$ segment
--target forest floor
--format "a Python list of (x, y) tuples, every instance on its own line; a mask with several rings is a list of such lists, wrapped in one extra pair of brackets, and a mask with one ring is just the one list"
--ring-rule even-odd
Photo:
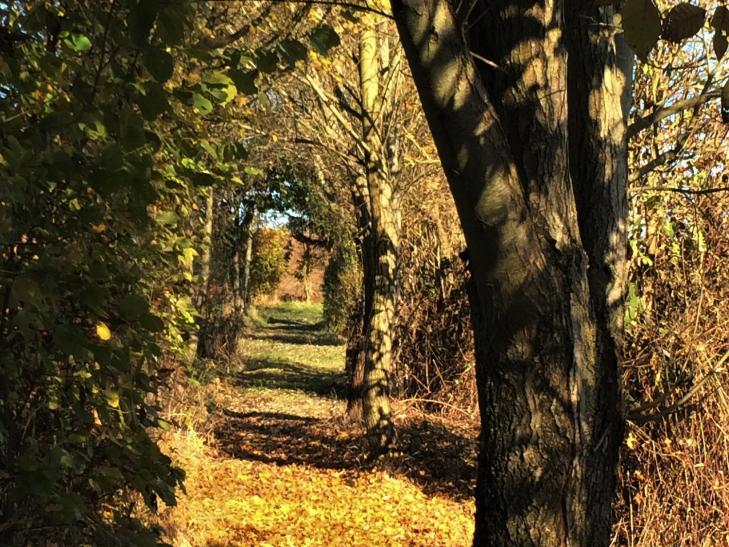
[(476, 431), (472, 423), (458, 422), (422, 412), (396, 400), (393, 407), (398, 436), (396, 452), (371, 463), (365, 460), (361, 430), (345, 418), (344, 345), (321, 330), (321, 306), (288, 303), (261, 309), (233, 360), (217, 367), (226, 372), (205, 380), (184, 397), (206, 410), (206, 418), (196, 427), (181, 427), (164, 435), (162, 447), (186, 473), (186, 494), (180, 493), (177, 506), (162, 509), (157, 520), (173, 545), (330, 546), (470, 545), (472, 539), (476, 461)]

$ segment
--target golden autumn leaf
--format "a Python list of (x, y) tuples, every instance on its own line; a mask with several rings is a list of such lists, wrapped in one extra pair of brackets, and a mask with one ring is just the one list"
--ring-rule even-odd
[(96, 409), (92, 407), (92, 415), (94, 423), (94, 425), (98, 426), (102, 426), (102, 422), (98, 413)]
[(627, 446), (630, 450), (634, 450), (637, 447), (638, 443), (637, 439), (633, 433), (632, 432), (627, 436), (626, 440), (626, 444)]
[(106, 324), (102, 322), (98, 322), (96, 325), (96, 333), (97, 337), (103, 341), (107, 341), (111, 339), (112, 334), (109, 328)]

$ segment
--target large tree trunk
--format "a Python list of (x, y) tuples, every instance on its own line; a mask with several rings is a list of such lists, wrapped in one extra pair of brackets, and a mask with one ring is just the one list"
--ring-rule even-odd
[[(363, 113), (362, 117), (363, 139), (365, 146), (365, 170), (371, 218), (371, 237), (367, 240), (373, 247), (371, 251), (371, 264), (364, 266), (365, 280), (370, 275), (373, 288), (371, 311), (366, 327), (366, 340), (363, 407), (364, 419), (370, 448), (375, 452), (385, 451), (392, 443), (394, 432), (390, 412), (389, 398), (390, 394), (392, 358), (392, 330), (397, 299), (397, 262), (399, 239), (399, 231), (386, 150), (376, 133), (373, 122), (378, 118), (378, 105), (380, 69), (377, 35), (373, 24), (367, 24), (363, 30), (360, 42), (360, 85)], [(373, 265), (375, 271), (368, 271)]]
[[(571, 0), (567, 2), (569, 63), (568, 67), (570, 172), (573, 183), (581, 238), (589, 260), (588, 279), (592, 306), (596, 319), (595, 331), (597, 348), (595, 377), (596, 391), (593, 429), (608, 432), (599, 439), (600, 458), (587, 458), (587, 476), (591, 483), (586, 486), (586, 504), (595, 515), (609, 515), (615, 483), (615, 473), (623, 427), (619, 382), (619, 356), (623, 330), (625, 289), (627, 282), (627, 152), (626, 125), (632, 87), (633, 54), (621, 38), (614, 41), (614, 29), (620, 25), (612, 8), (581, 9), (578, 2)], [(595, 519), (591, 539), (607, 544), (611, 531), (609, 518)]]
[[(446, 0), (393, 0), (393, 11), (462, 224), (470, 255), (473, 294), (471, 299), (477, 358), (477, 378), (482, 426), (477, 496), (475, 545), (607, 545), (615, 465), (621, 432), (615, 339), (620, 327), (616, 319), (623, 289), (625, 174), (624, 118), (619, 104), (625, 80), (617, 75), (612, 34), (600, 32), (597, 9), (562, 0), (549, 0), (538, 4), (502, 1), (463, 3), (469, 15), (456, 14)], [(573, 24), (568, 27), (564, 21), (568, 10)], [(471, 50), (480, 58), (476, 67)], [(458, 17), (469, 18), (467, 28)]]

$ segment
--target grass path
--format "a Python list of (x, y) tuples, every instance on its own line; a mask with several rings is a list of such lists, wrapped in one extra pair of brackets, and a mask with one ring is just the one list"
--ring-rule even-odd
[(207, 418), (208, 438), (193, 431), (177, 431), (165, 437), (165, 449), (187, 471), (186, 495), (181, 495), (177, 507), (164, 509), (159, 519), (173, 545), (328, 546), (471, 545), (475, 438), (471, 429), (460, 429), (402, 408), (397, 415), (399, 453), (386, 460), (366, 465), (362, 460), (361, 433), (344, 419), (343, 376), (344, 347), (319, 329), (320, 307), (290, 304), (264, 309), (240, 348), (241, 366), (232, 368), (226, 380), (212, 385), (220, 402)]

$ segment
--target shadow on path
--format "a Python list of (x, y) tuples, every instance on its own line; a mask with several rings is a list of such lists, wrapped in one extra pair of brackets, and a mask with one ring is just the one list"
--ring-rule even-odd
[(324, 328), (323, 322), (310, 323), (282, 317), (272, 316), (266, 319), (267, 326), (258, 329), (249, 335), (249, 338), (256, 340), (270, 340), (285, 343), (304, 345), (331, 346), (337, 346), (342, 344), (342, 340), (338, 337), (326, 332)]
[(296, 390), (314, 395), (340, 398), (344, 396), (346, 388), (343, 374), (329, 370), (286, 361), (266, 358), (255, 358), (246, 360), (246, 369), (234, 376), (233, 384), (244, 388), (257, 387), (263, 387), (275, 389)]
[[(366, 452), (360, 429), (352, 427), (343, 417), (322, 418), (296, 414), (305, 411), (294, 406), (275, 412), (256, 407), (256, 400), (254, 396), (249, 405), (250, 411), (240, 412), (224, 410), (222, 420), (214, 432), (219, 447), (231, 457), (279, 465), (307, 465), (322, 469), (350, 470), (355, 473), (374, 468), (383, 468), (395, 475), (406, 477), (421, 487), (426, 494), (440, 494), (459, 500), (473, 497), (476, 477), (476, 439), (472, 431), (448, 428), (439, 421), (420, 415), (412, 416), (397, 423), (397, 445), (394, 452), (381, 460), (366, 462)], [(246, 360), (246, 368), (235, 376), (235, 383), (243, 388), (259, 387), (299, 391), (316, 397), (344, 398), (346, 386), (343, 373), (306, 364), (306, 348), (302, 346), (295, 362), (279, 358), (256, 358)], [(321, 325), (279, 317), (268, 317), (268, 326), (256, 329), (250, 338), (281, 343), (327, 345), (335, 343), (321, 331)], [(320, 399), (313, 399), (310, 404), (318, 408)], [(287, 397), (282, 390), (282, 402)]]
[(361, 436), (350, 431), (339, 422), (276, 412), (250, 412), (240, 413), (225, 411), (226, 420), (215, 432), (220, 448), (232, 457), (279, 465), (308, 465), (316, 468), (359, 471), (379, 467), (387, 469), (393, 474), (406, 477), (421, 487), (426, 494), (441, 494), (457, 500), (470, 499), (474, 496), (476, 469), (476, 443), (475, 438), (450, 431), (440, 423), (425, 418), (409, 420), (399, 426), (396, 452), (383, 460), (366, 464), (364, 446)]

